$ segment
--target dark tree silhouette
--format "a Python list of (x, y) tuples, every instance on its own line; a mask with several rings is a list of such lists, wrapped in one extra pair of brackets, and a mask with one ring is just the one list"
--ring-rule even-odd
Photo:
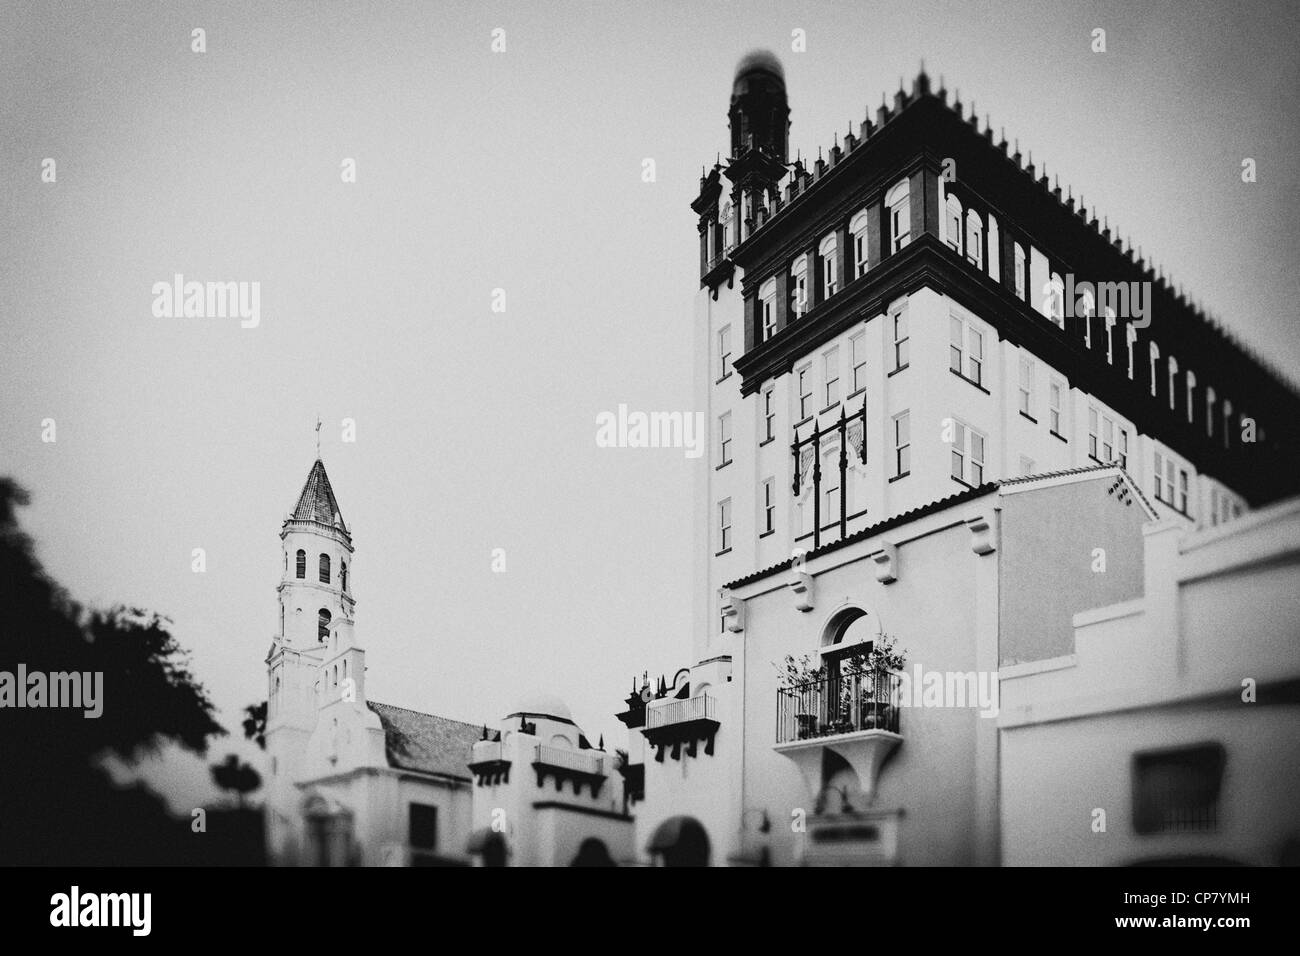
[(249, 764), (241, 762), (234, 753), (227, 755), (223, 763), (212, 766), (211, 771), (214, 782), (222, 789), (235, 792), (239, 810), (244, 809), (244, 795), (257, 789), (261, 784), (260, 774)]
[(0, 719), (0, 864), (134, 864), (199, 862), (187, 820), (172, 818), (163, 802), (141, 785), (125, 789), (115, 786), (100, 765), (106, 755), (116, 755), (128, 761), (171, 743), (204, 754), (209, 737), (226, 733), (214, 719), (214, 706), (190, 670), (165, 618), (134, 608), (89, 611), (72, 600), (43, 570), (35, 558), (31, 539), (20, 529), (15, 509), (29, 501), (26, 493), (9, 478), (0, 478), (0, 606), (5, 608), (6, 624), (0, 631), (0, 670), (17, 675), (20, 663), (30, 672), (102, 672), (101, 716), (88, 719), (83, 709), (41, 707), (3, 708)]
[(268, 709), (268, 702), (264, 701), (259, 704), (245, 706), (245, 716), (242, 725), (245, 738), (256, 742), (260, 749), (265, 750), (265, 738)]

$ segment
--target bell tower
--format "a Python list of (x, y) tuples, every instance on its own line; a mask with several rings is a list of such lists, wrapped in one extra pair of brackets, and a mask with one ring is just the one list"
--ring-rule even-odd
[(282, 578), (278, 588), (280, 609), (278, 640), (300, 650), (325, 643), (333, 624), (353, 619), (354, 601), (351, 591), (353, 545), (322, 461), (318, 458), (313, 465), (295, 507), (283, 523), (280, 535), (282, 543)]

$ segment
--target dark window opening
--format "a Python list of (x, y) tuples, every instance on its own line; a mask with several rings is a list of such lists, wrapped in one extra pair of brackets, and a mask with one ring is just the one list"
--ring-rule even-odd
[(1224, 747), (1216, 742), (1164, 751), (1134, 755), (1133, 763), (1133, 818), (1135, 830), (1140, 834), (1151, 834), (1213, 831), (1217, 829), (1219, 796), (1226, 757)]

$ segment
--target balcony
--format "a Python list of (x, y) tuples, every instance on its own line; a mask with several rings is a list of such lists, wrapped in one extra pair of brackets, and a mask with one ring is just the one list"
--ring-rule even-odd
[(475, 777), (477, 786), (494, 785), (509, 782), (509, 773), (511, 762), (506, 756), (501, 741), (482, 740), (475, 743), (468, 767)]
[(776, 743), (774, 749), (794, 762), (802, 773), (811, 794), (820, 793), (823, 749), (830, 749), (846, 760), (857, 774), (861, 788), (869, 801), (873, 795), (880, 769), (888, 755), (900, 744), (901, 676), (882, 670), (854, 672), (833, 676), (778, 690)]
[(687, 757), (697, 757), (700, 742), (705, 742), (704, 754), (713, 756), (716, 734), (721, 724), (717, 716), (717, 701), (706, 693), (689, 698), (661, 702), (647, 708), (647, 722), (643, 732), (648, 743), (656, 748), (655, 762), (662, 762), (667, 748), (673, 760), (681, 760), (684, 745)]
[(598, 797), (607, 776), (605, 769), (605, 753), (595, 750), (575, 750), (564, 747), (556, 747), (539, 744), (535, 746), (533, 767), (537, 774), (537, 786), (542, 787), (547, 776), (554, 778), (557, 792), (562, 791), (565, 781), (572, 781), (575, 795), (581, 795), (583, 785), (589, 785), (593, 799)]

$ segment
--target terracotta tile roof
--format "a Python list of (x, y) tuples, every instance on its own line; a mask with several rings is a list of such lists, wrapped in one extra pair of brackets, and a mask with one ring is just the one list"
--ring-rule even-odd
[[(810, 549), (804, 557), (811, 558), (825, 554), (890, 529), (958, 504), (975, 499), (996, 490), (999, 483), (989, 482), (980, 486), (972, 488), (915, 508), (862, 529), (836, 541), (816, 549)], [(787, 559), (775, 565), (755, 572), (724, 585), (727, 589), (735, 589), (770, 576), (790, 567), (793, 559)]]
[(367, 706), (379, 716), (385, 734), (386, 750), (389, 765), (396, 768), (455, 777), (468, 780), (470, 776), (467, 765), (471, 758), (472, 747), (482, 736), (482, 726), (463, 722), (381, 703), (370, 701)]
[(322, 461), (317, 459), (312, 468), (290, 518), (297, 520), (310, 520), (333, 526), (345, 532), (347, 531), (336, 499)]

